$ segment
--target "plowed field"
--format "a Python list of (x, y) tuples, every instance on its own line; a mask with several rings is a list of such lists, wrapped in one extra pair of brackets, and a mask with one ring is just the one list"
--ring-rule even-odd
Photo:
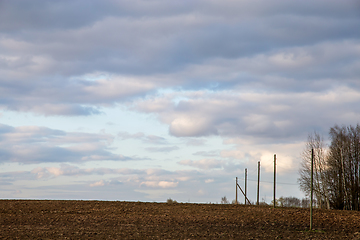
[(156, 203), (126, 202), (94, 201), (70, 201), (0, 200), (0, 239), (7, 239), (215, 239), (219, 238), (228, 239), (360, 239), (360, 213), (354, 211), (314, 210), (314, 231), (309, 231), (309, 210), (297, 208), (279, 208), (236, 205), (206, 204), (178, 204)]

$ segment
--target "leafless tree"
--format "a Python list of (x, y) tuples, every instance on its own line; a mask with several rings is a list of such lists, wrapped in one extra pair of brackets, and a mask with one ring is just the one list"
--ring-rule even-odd
[(228, 204), (229, 202), (226, 196), (225, 196), (221, 198), (221, 204)]
[(309, 208), (310, 204), (310, 199), (306, 198), (303, 198), (301, 201), (301, 207), (304, 208)]
[(308, 196), (310, 195), (311, 187), (311, 149), (314, 149), (314, 155), (313, 168), (314, 172), (313, 179), (313, 187), (315, 198), (319, 208), (330, 208), (330, 204), (328, 191), (328, 187), (327, 160), (327, 154), (323, 138), (316, 132), (309, 135), (305, 148), (302, 154), (302, 160), (301, 165), (299, 171), (300, 176), (298, 180), (300, 185), (300, 189)]
[(283, 202), (284, 207), (301, 207), (301, 200), (295, 197), (285, 197), (284, 200), (284, 204)]
[(360, 126), (359, 124), (355, 127), (351, 126), (345, 127), (346, 126), (340, 127), (336, 125), (330, 129), (330, 134), (331, 142), (327, 164), (328, 164), (329, 193), (332, 207), (336, 209), (359, 210), (359, 197), (360, 185), (359, 181), (360, 145)]

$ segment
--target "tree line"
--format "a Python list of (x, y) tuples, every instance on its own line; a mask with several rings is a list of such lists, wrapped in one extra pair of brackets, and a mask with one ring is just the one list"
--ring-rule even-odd
[(336, 125), (330, 129), (329, 134), (330, 145), (326, 146), (323, 138), (316, 132), (309, 134), (305, 149), (302, 154), (302, 160), (299, 172), (300, 176), (298, 180), (301, 189), (308, 197), (310, 193), (311, 169), (311, 149), (314, 149), (313, 170), (313, 189), (314, 197), (319, 208), (353, 210), (359, 210), (360, 190), (360, 170), (359, 166), (360, 162), (360, 125), (358, 124), (355, 126), (341, 126)]
[[(309, 198), (305, 198), (301, 199), (295, 197), (289, 196), (291, 197), (285, 197), (281, 196), (280, 198), (276, 199), (276, 206), (279, 207), (294, 207), (309, 208), (310, 206), (310, 200)], [(266, 203), (264, 199), (261, 199), (263, 200), (259, 202), (259, 205), (264, 206), (273, 206), (273, 199), (270, 204)], [(221, 204), (230, 204), (230, 203), (230, 202), (225, 195), (224, 197), (221, 198)], [(239, 204), (239, 202), (237, 203), (234, 199), (231, 203), (231, 204)], [(255, 205), (255, 202), (251, 202), (251, 205)]]

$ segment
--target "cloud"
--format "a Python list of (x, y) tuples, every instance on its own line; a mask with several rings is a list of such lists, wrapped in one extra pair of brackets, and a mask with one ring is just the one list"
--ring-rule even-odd
[(207, 157), (218, 157), (220, 155), (219, 152), (220, 151), (199, 151), (192, 154), (195, 155)]
[(178, 182), (161, 181), (144, 181), (146, 182), (142, 182), (141, 185), (144, 185), (148, 187), (153, 187), (158, 188), (156, 187), (165, 188), (175, 188), (178, 184)]
[[(74, 165), (66, 164), (61, 164), (60, 167), (38, 167), (33, 169), (29, 172), (22, 172), (22, 174), (29, 174), (36, 177), (36, 179), (56, 178), (57, 177), (65, 176), (69, 177), (74, 176), (90, 176), (95, 175), (106, 176), (110, 175), (119, 176), (126, 176), (126, 178), (122, 178), (123, 182), (135, 181), (135, 183), (141, 183), (140, 180), (145, 181), (154, 181), (159, 182), (163, 181), (176, 182), (189, 180), (190, 178), (188, 174), (196, 175), (196, 172), (192, 171), (168, 171), (161, 169), (155, 169), (151, 168), (147, 169), (117, 168), (81, 168)], [(132, 178), (131, 176), (135, 176), (136, 178)]]
[(204, 183), (210, 183), (214, 182), (214, 179), (208, 179), (204, 181), (206, 182)]
[(174, 151), (180, 149), (180, 148), (176, 146), (173, 146), (169, 147), (154, 147), (144, 148), (148, 151), (153, 152), (169, 152)]
[(145, 134), (140, 132), (139, 132), (135, 134), (130, 134), (127, 132), (119, 132), (118, 134), (118, 138), (119, 136), (122, 140), (131, 139), (141, 139), (145, 137)]
[(180, 137), (183, 136), (199, 136), (216, 135), (218, 131), (214, 128), (212, 123), (207, 118), (199, 116), (190, 117), (186, 116), (180, 116), (176, 118), (170, 123), (170, 125), (169, 132), (173, 135)]
[[(154, 169), (118, 168), (89, 168), (66, 164), (62, 164), (58, 167), (38, 167), (30, 171), (14, 172), (4, 172), (0, 174), (1, 179), (7, 181), (7, 185), (2, 184), (4, 196), (11, 196), (6, 190), (20, 189), (24, 193), (15, 197), (25, 197), (30, 191), (32, 198), (77, 199), (97, 199), (118, 199), (162, 201), (170, 197), (179, 201), (206, 202), (219, 200), (224, 195), (230, 196), (233, 192), (233, 186), (236, 176), (240, 177), (239, 184), (243, 184), (244, 168), (248, 168), (249, 199), (255, 199), (255, 192), (250, 189), (256, 189), (256, 180), (257, 162), (247, 162), (223, 160), (206, 159), (202, 161), (192, 161), (184, 163), (200, 169), (198, 170), (177, 170), (169, 171), (158, 168)], [(271, 195), (272, 191), (271, 187), (267, 190), (263, 187), (270, 186), (273, 175), (272, 171), (268, 171), (272, 166), (271, 160), (266, 159), (266, 155), (262, 155), (265, 159), (261, 159), (261, 184), (262, 188), (261, 193)], [(283, 151), (278, 157), (278, 182), (282, 182), (295, 183), (297, 176), (292, 169), (283, 170), (285, 156)], [(279, 194), (293, 193), (293, 186), (289, 189), (279, 185)], [(25, 179), (30, 184), (26, 187), (22, 186)], [(64, 184), (58, 185), (59, 177)], [(138, 192), (146, 194), (139, 197)], [(78, 176), (75, 182), (72, 176)], [(43, 185), (45, 179), (47, 185)], [(204, 194), (198, 195), (199, 191)], [(289, 147), (287, 150), (292, 151)]]
[(80, 80), (57, 79), (51, 78), (51, 84), (48, 84), (49, 79), (39, 80), (34, 80), (31, 86), (21, 80), (15, 82), (14, 86), (9, 86), (6, 84), (0, 84), (0, 92), (2, 92), (3, 99), (8, 99), (3, 104), (0, 100), (0, 107), (8, 110), (29, 112), (33, 112), (45, 115), (92, 115), (101, 113), (100, 107), (111, 106), (117, 102), (122, 102), (130, 98), (146, 93), (154, 88), (153, 84), (149, 82), (139, 81), (130, 77), (122, 77), (121, 79), (114, 77), (111, 79), (100, 79), (92, 81)]
[(194, 138), (192, 139), (186, 139), (186, 145), (189, 146), (200, 146), (205, 145), (207, 140), (205, 139), (198, 139)]
[(203, 159), (201, 160), (196, 161), (190, 160), (182, 160), (178, 162), (178, 164), (183, 165), (189, 166), (201, 169), (207, 169), (222, 168), (226, 163), (227, 162), (223, 160), (207, 159)]
[(306, 138), (302, 141), (293, 142), (285, 143), (282, 142), (278, 143), (274, 142), (258, 143), (252, 141), (245, 138), (234, 138), (226, 140), (226, 144), (230, 144), (234, 146), (229, 149), (222, 150), (220, 154), (221, 158), (230, 159), (234, 162), (241, 161), (244, 166), (256, 166), (260, 160), (262, 171), (269, 173), (273, 173), (273, 165), (274, 155), (277, 154), (277, 173), (283, 175), (287, 174), (292, 173), (297, 176), (301, 160), (301, 152), (305, 145)]
[(45, 162), (80, 162), (98, 160), (109, 160), (120, 161), (131, 160), (132, 158), (112, 153), (109, 148), (115, 138), (109, 134), (96, 134), (60, 131), (44, 127), (30, 126), (12, 127), (4, 124), (0, 124), (0, 154), (2, 162), (38, 163)]
[[(96, 182), (89, 183), (89, 186), (94, 187), (101, 187), (109, 185), (124, 183), (130, 184), (139, 187), (162, 188), (173, 188), (177, 187), (180, 181), (186, 181), (194, 177), (187, 176), (191, 171), (183, 172), (185, 171), (174, 171), (176, 172), (165, 171), (161, 169), (145, 169), (141, 170), (124, 168), (120, 169), (104, 168), (90, 168), (86, 169), (66, 164), (62, 164), (60, 168), (54, 167), (39, 167), (31, 170), (30, 174), (36, 177), (36, 179), (45, 179), (54, 178), (62, 176), (78, 176), (101, 175), (109, 175), (118, 176), (110, 180), (106, 180), (102, 179)], [(134, 178), (130, 176), (135, 176)]]
[(60, 167), (39, 167), (31, 170), (31, 174), (35, 175), (37, 179), (46, 178), (53, 178), (62, 176), (66, 176), (70, 177), (74, 176), (78, 176), (101, 175), (129, 175), (144, 174), (144, 170), (138, 170), (123, 168), (119, 169), (105, 168), (80, 168), (76, 166), (67, 164), (61, 164)]
[[(88, 3), (82, 0), (60, 3), (37, 0), (30, 5), (24, 2), (2, 1), (0, 11), (0, 94), (0, 108), (16, 111), (31, 112), (47, 115), (87, 115), (102, 114), (101, 109), (152, 95), (160, 89), (200, 89), (221, 90), (234, 88), (263, 91), (274, 90), (307, 91), (316, 87), (320, 92), (324, 86), (343, 84), (360, 87), (356, 80), (359, 73), (359, 33), (352, 30), (359, 28), (358, 14), (359, 4), (355, 1), (349, 1), (345, 4), (334, 1), (303, 1), (299, 2), (275, 1), (271, 2), (233, 1), (210, 2), (201, 0), (177, 3), (158, 1), (145, 2), (141, 1), (107, 1)], [(208, 135), (215, 134), (217, 129), (211, 127), (214, 123), (205, 118), (183, 116), (172, 120), (170, 130), (175, 136)], [(170, 108), (171, 103), (158, 98), (147, 108), (151, 113)], [(73, 9), (83, 9), (84, 4), (87, 8), (80, 14)]]
[[(360, 90), (347, 87), (339, 87), (335, 89), (330, 89), (319, 92), (259, 93), (245, 93), (233, 91), (206, 92), (202, 91), (195, 93), (190, 91), (183, 93), (184, 99), (179, 101), (178, 104), (155, 113), (162, 122), (168, 125), (170, 134), (179, 137), (196, 137), (212, 135), (219, 135), (223, 137), (244, 136), (251, 138), (256, 138), (260, 141), (272, 139), (274, 141), (286, 141), (301, 137), (306, 138), (307, 133), (316, 130), (326, 133), (331, 126), (338, 122), (346, 124), (356, 122), (359, 116), (357, 104), (360, 100)], [(141, 107), (137, 110), (142, 111), (147, 104), (151, 104), (152, 100), (140, 100)], [(137, 109), (137, 102), (133, 105)]]
[(127, 132), (119, 132), (117, 136), (123, 140), (131, 139), (135, 139), (140, 140), (144, 143), (153, 144), (160, 144), (160, 145), (164, 144), (168, 144), (168, 141), (163, 137), (158, 136), (154, 135), (145, 135), (144, 133), (140, 132), (133, 134), (131, 134)]
[(32, 170), (31, 169), (31, 174), (33, 174), (35, 175), (37, 179), (46, 178), (53, 175), (54, 176), (59, 176), (64, 174), (64, 172), (59, 168), (45, 168), (39, 167)]
[(92, 184), (89, 185), (92, 187), (104, 186), (105, 184), (103, 180), (101, 180)]
[(116, 180), (111, 180), (107, 181), (101, 180), (100, 181), (93, 183), (88, 186), (93, 187), (102, 187), (112, 185), (117, 185), (122, 184), (122, 183)]

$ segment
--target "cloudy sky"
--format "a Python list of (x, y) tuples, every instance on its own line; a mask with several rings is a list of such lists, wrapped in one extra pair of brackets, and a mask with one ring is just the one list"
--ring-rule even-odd
[(342, 125), (357, 124), (360, 120), (360, 1), (316, 0), (295, 1), (281, 0), (182, 0), (67, 0), (61, 1), (39, 0), (0, 0), (0, 198), (59, 199), (90, 199), (148, 201), (165, 201), (169, 198), (182, 202), (219, 202), (224, 195), (230, 200), (235, 199), (235, 177), (239, 177), (239, 184), (244, 187), (244, 168), (248, 169), (248, 192), (250, 200), (256, 201), (257, 162), (261, 160), (261, 178), (260, 199), (270, 202), (272, 198), (273, 156), (277, 153), (277, 196), (289, 196), (304, 197), (297, 184), (299, 161), (308, 134), (317, 131), (327, 137), (329, 128), (337, 124)]

